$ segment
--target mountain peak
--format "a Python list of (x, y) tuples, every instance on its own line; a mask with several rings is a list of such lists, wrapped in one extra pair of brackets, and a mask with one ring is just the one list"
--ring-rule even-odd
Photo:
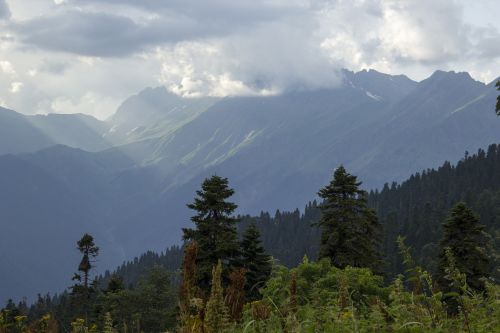
[(368, 95), (375, 95), (386, 101), (394, 101), (398, 100), (410, 92), (415, 87), (417, 83), (404, 75), (393, 75), (379, 72), (373, 69), (365, 69), (355, 72), (345, 69), (342, 71), (344, 83), (346, 87), (350, 86), (354, 88), (361, 89), (367, 92)]
[[(467, 95), (473, 91), (479, 93), (480, 90), (484, 89), (485, 85), (484, 83), (473, 79), (468, 72), (461, 72), (449, 71), (437, 70), (430, 76), (426, 79), (423, 80), (418, 84), (421, 89), (427, 89), (433, 91), (441, 87), (441, 89), (446, 86), (446, 90), (456, 90), (455, 93), (457, 93), (457, 91), (461, 91)], [(457, 96), (462, 96), (463, 94), (458, 93)]]
[(479, 82), (479, 81), (474, 80), (468, 72), (460, 72), (450, 71), (436, 70), (431, 76), (424, 80), (422, 81), (427, 81), (427, 80), (431, 81), (440, 80), (438, 81), (445, 80), (457, 80)]

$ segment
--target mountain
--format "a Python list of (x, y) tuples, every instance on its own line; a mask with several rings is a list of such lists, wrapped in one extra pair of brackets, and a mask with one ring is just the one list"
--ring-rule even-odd
[[(429, 79), (417, 83), (404, 76), (392, 76), (372, 71), (354, 72), (344, 71), (343, 83), (334, 89), (290, 92), (280, 96), (228, 97), (223, 99), (189, 100), (171, 96), (163, 89), (147, 89), (123, 103), (116, 115), (105, 122), (111, 130), (104, 131), (104, 139), (116, 146), (97, 152), (58, 146), (31, 153), (0, 156), (0, 186), (3, 195), (0, 210), (0, 226), (8, 225), (9, 232), (0, 234), (2, 261), (6, 260), (13, 265), (0, 265), (3, 281), (0, 292), (3, 297), (18, 297), (22, 291), (32, 294), (36, 291), (58, 290), (67, 283), (78, 262), (74, 244), (81, 232), (92, 232), (102, 250), (98, 269), (108, 268), (147, 250), (163, 250), (166, 246), (180, 242), (181, 227), (188, 225), (190, 213), (186, 206), (205, 177), (215, 173), (229, 178), (236, 191), (234, 198), (240, 213), (258, 213), (262, 210), (294, 209), (313, 199), (318, 189), (328, 182), (334, 169), (343, 163), (350, 172), (359, 175), (366, 189), (381, 187), (385, 181), (399, 181), (424, 168), (436, 167), (446, 160), (458, 160), (466, 150), (472, 151), (500, 140), (500, 122), (494, 111), (496, 92), (493, 86), (474, 81), (467, 73), (436, 72)], [(56, 276), (38, 265), (44, 259), (58, 264)], [(140, 129), (131, 128), (141, 118)], [(19, 256), (22, 266), (12, 264)], [(47, 226), (33, 231), (32, 225)], [(42, 247), (42, 240), (52, 246)], [(23, 284), (17, 283), (22, 275)]]
[(24, 115), (11, 110), (0, 107), (0, 155), (11, 153), (15, 154), (35, 151), (59, 144), (94, 152), (100, 151), (116, 146), (152, 138), (156, 138), (170, 134), (195, 118), (218, 100), (217, 98), (183, 98), (169, 92), (163, 87), (147, 88), (137, 94), (130, 97), (121, 104), (114, 115), (105, 121), (101, 121), (88, 115), (78, 114)]
[(54, 114), (29, 116), (23, 115), (11, 110), (0, 107), (0, 155), (12, 153), (17, 153), (32, 152), (58, 144), (61, 144), (90, 151), (98, 151), (111, 147), (111, 144), (105, 140), (102, 136), (107, 130), (107, 124), (87, 115), (79, 114)]
[[(361, 177), (367, 188), (381, 187), (387, 180), (402, 180), (410, 174), (425, 168), (437, 166), (445, 160), (457, 160), (467, 150), (473, 151), (500, 139), (500, 123), (491, 109), (496, 95), (494, 88), (473, 80), (467, 73), (436, 72), (429, 79), (416, 83), (405, 77), (394, 77), (371, 71), (357, 73), (345, 72), (344, 85), (334, 90), (290, 93), (286, 95), (265, 97), (239, 97), (227, 98), (217, 103), (195, 119), (173, 133), (160, 138), (143, 142), (145, 148), (139, 149), (134, 144), (128, 154), (148, 151), (148, 155), (136, 155), (136, 159), (159, 168), (165, 175), (165, 191), (169, 192), (176, 188), (185, 188), (185, 192), (192, 193), (202, 178), (215, 172), (229, 177), (238, 191), (237, 197), (243, 212), (257, 212), (262, 209), (292, 209), (303, 204), (328, 180), (333, 169), (342, 164)], [(377, 91), (365, 84), (376, 80)]]
[(167, 91), (165, 87), (158, 87), (154, 88), (147, 88), (138, 93), (126, 99), (119, 107), (116, 113), (106, 121), (110, 126), (109, 131), (104, 135), (108, 139), (119, 144), (127, 143), (164, 135), (171, 133), (193, 119), (217, 101), (217, 98), (183, 98)]

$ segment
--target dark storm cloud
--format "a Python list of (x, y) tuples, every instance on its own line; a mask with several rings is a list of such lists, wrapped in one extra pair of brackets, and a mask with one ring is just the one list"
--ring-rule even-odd
[[(297, 7), (246, 1), (227, 1), (219, 0), (206, 2), (189, 0), (181, 1), (129, 1), (123, 0), (85, 1), (77, 0), (68, 2), (53, 13), (17, 23), (13, 23), (11, 27), (23, 43), (47, 50), (62, 51), (81, 55), (106, 57), (125, 56), (142, 51), (154, 46), (188, 40), (194, 40), (211, 36), (223, 36), (263, 21), (275, 19), (282, 15), (289, 15)], [(125, 15), (115, 14), (108, 11), (99, 11), (99, 5), (118, 5), (123, 10), (130, 8), (141, 10), (144, 17), (137, 20)]]
[(38, 17), (27, 21), (13, 24), (12, 28), (23, 43), (36, 46), (42, 49), (66, 52), (89, 56), (123, 56), (140, 51), (149, 46), (166, 42), (174, 42), (197, 35), (203, 35), (196, 23), (186, 18), (165, 18), (153, 19), (149, 22), (139, 23), (127, 17), (105, 13), (68, 10), (55, 14)]

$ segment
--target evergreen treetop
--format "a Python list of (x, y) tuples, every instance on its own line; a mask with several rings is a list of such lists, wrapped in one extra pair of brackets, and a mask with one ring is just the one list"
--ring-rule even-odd
[(259, 289), (263, 287), (267, 281), (271, 273), (272, 266), (271, 257), (266, 252), (261, 243), (260, 233), (255, 224), (251, 223), (245, 231), (241, 243), (241, 266), (247, 270), (246, 275), (246, 283), (245, 288), (247, 300), (256, 300), (260, 298)]
[[(89, 234), (85, 233), (80, 240), (77, 241), (77, 246), (78, 250), (82, 253), (82, 258), (78, 268), (78, 271), (82, 272), (83, 276), (83, 287), (88, 288), (89, 284), (88, 282), (89, 278), (89, 271), (93, 268), (92, 261), (93, 258), (97, 257), (99, 249), (95, 244), (93, 237)], [(75, 279), (79, 280), (81, 279), (79, 275), (75, 275)]]
[(443, 236), (440, 245), (440, 249), (438, 273), (439, 282), (444, 291), (448, 291), (449, 282), (446, 277), (446, 269), (449, 260), (446, 254), (446, 248), (454, 258), (456, 269), (466, 276), (468, 286), (477, 291), (485, 291), (484, 278), (488, 276), (489, 263), (488, 256), (484, 247), (485, 241), (484, 227), (480, 222), (478, 216), (462, 202), (454, 206), (449, 217), (443, 225)]
[(381, 227), (378, 221), (375, 211), (367, 206), (366, 192), (359, 188), (361, 182), (357, 182), (357, 177), (348, 173), (342, 165), (334, 173), (333, 178), (330, 183), (319, 191), (319, 196), (324, 200), (320, 207), (321, 211), (321, 217), (318, 224), (322, 231), (320, 245), (320, 258), (330, 258), (333, 264), (341, 269), (347, 266), (372, 268), (375, 272), (380, 272), (381, 256), (379, 250), (379, 236)]
[(197, 195), (193, 203), (186, 205), (191, 209), (197, 212), (191, 219), (197, 228), (191, 229), (183, 228), (183, 239), (186, 241), (195, 241), (198, 245), (198, 251), (196, 261), (198, 277), (198, 284), (202, 290), (208, 293), (210, 285), (212, 268), (220, 259), (225, 267), (225, 277), (227, 281), (227, 273), (234, 265), (239, 252), (239, 245), (236, 224), (239, 220), (231, 215), (238, 206), (235, 204), (226, 200), (234, 194), (234, 189), (229, 188), (227, 179), (215, 175), (203, 181), (201, 190), (196, 191)]

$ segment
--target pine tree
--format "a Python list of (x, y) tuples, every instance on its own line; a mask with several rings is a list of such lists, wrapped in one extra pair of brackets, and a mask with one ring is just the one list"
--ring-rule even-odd
[[(92, 236), (86, 233), (82, 237), (77, 243), (77, 248), (83, 255), (80, 263), (78, 269), (83, 275), (83, 279), (82, 284), (84, 288), (88, 289), (89, 285), (89, 271), (93, 268), (92, 261), (98, 255), (99, 249), (95, 244)], [(76, 274), (74, 279), (81, 281), (82, 279), (81, 275)]]
[(113, 274), (110, 279), (107, 286), (106, 291), (106, 293), (116, 293), (120, 291), (125, 289), (124, 287), (123, 280), (121, 277), (115, 274)]
[(381, 272), (381, 257), (379, 247), (379, 237), (381, 227), (375, 212), (367, 206), (366, 192), (358, 188), (362, 182), (357, 182), (357, 177), (347, 173), (344, 167), (340, 166), (335, 172), (333, 179), (330, 184), (320, 190), (318, 194), (325, 201), (320, 205), (321, 217), (318, 224), (322, 230), (320, 245), (320, 258), (330, 258), (334, 266), (341, 268), (348, 266), (370, 268), (376, 272)]
[[(237, 205), (226, 200), (234, 194), (234, 190), (228, 187), (228, 179), (217, 176), (213, 176), (202, 183), (202, 189), (196, 192), (197, 196), (192, 204), (188, 204), (189, 208), (194, 210), (198, 213), (190, 219), (196, 224), (196, 229), (183, 229), (183, 237), (185, 241), (195, 241), (198, 245), (198, 249), (196, 261), (197, 273), (197, 285), (207, 294), (210, 289), (211, 273), (212, 267), (216, 265), (220, 259), (224, 266), (224, 272), (229, 272), (234, 265), (238, 255), (239, 247), (236, 224), (239, 220), (231, 215), (237, 207)], [(223, 278), (227, 281), (227, 274), (223, 274)]]
[(489, 260), (486, 251), (483, 247), (485, 241), (484, 226), (480, 223), (479, 219), (471, 209), (461, 202), (456, 205), (451, 211), (450, 215), (443, 225), (443, 237), (440, 243), (440, 250), (438, 272), (438, 281), (441, 287), (445, 292), (449, 291), (450, 280), (447, 277), (446, 271), (449, 260), (446, 254), (448, 248), (455, 261), (455, 268), (463, 274), (465, 274), (468, 286), (472, 289), (480, 292), (486, 290), (483, 279), (488, 276)]
[(77, 241), (77, 248), (83, 256), (78, 267), (79, 273), (75, 273), (73, 280), (79, 282), (72, 287), (72, 302), (74, 307), (75, 313), (84, 314), (85, 316), (85, 324), (88, 324), (88, 316), (90, 305), (91, 292), (95, 289), (95, 283), (91, 286), (89, 283), (90, 272), (93, 267), (93, 260), (98, 256), (99, 249), (95, 244), (92, 236), (86, 233), (82, 237), (81, 239)]
[(222, 265), (220, 259), (215, 267), (213, 267), (212, 273), (212, 277), (211, 294), (206, 306), (205, 325), (206, 331), (209, 333), (219, 333), (224, 331), (228, 324), (228, 310), (224, 301), (223, 289), (221, 283)]
[(241, 243), (241, 261), (240, 266), (247, 270), (246, 277), (246, 283), (245, 288), (247, 301), (252, 301), (260, 299), (259, 289), (263, 287), (269, 278), (272, 266), (271, 257), (267, 255), (261, 243), (260, 233), (255, 224), (251, 223), (245, 231)]

